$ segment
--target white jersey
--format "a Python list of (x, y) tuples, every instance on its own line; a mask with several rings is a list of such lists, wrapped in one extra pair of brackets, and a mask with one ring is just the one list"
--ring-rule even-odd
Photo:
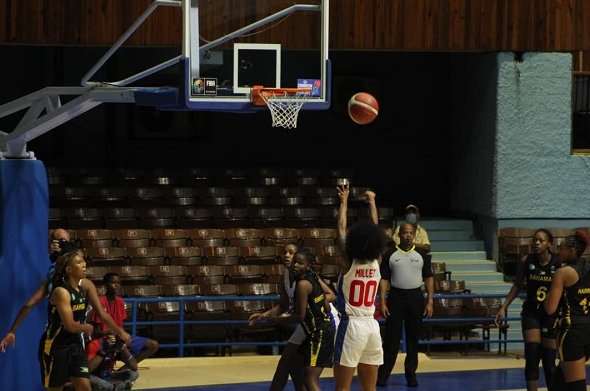
[(341, 314), (345, 314), (352, 317), (373, 317), (375, 310), (375, 300), (378, 290), (381, 277), (379, 264), (376, 260), (366, 263), (359, 263), (353, 260), (351, 267), (346, 274), (342, 275), (339, 280), (336, 307)]
[(296, 285), (296, 280), (294, 280), (291, 284), (290, 279), (290, 271), (288, 268), (283, 275), (283, 280), (285, 291), (289, 300), (289, 312), (292, 312), (294, 309), (294, 297)]

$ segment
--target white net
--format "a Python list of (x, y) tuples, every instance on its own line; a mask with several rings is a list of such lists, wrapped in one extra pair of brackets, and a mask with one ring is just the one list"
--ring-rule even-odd
[(294, 92), (280, 91), (260, 91), (260, 95), (270, 109), (272, 118), (272, 127), (283, 127), (289, 129), (297, 128), (297, 122), (298, 114), (301, 108), (309, 98), (311, 94), (311, 90), (302, 90)]

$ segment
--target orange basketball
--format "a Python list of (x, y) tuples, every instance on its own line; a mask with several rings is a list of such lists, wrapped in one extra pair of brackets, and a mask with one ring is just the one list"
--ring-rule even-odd
[(356, 123), (362, 125), (368, 124), (375, 120), (378, 114), (379, 110), (378, 102), (375, 97), (368, 93), (364, 92), (360, 92), (353, 95), (348, 102), (348, 112), (351, 119)]

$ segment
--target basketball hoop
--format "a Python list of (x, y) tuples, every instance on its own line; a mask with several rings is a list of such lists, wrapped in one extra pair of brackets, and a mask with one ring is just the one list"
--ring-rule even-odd
[(311, 89), (305, 88), (270, 88), (254, 87), (252, 90), (252, 101), (254, 105), (262, 105), (266, 104), (271, 112), (272, 122), (272, 127), (283, 127), (287, 129), (291, 129), (296, 128), (298, 115), (301, 108), (311, 96)]

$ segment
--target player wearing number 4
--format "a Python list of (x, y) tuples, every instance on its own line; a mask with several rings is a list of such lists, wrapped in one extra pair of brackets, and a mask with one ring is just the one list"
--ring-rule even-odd
[(381, 259), (380, 257), (385, 248), (387, 239), (383, 231), (377, 224), (377, 211), (375, 205), (375, 194), (368, 190), (362, 197), (368, 204), (371, 221), (362, 220), (352, 225), (347, 232), (346, 227), (347, 204), (349, 192), (348, 183), (338, 188), (338, 193), (341, 201), (338, 219), (339, 238), (344, 246), (346, 254), (341, 266), (341, 275), (339, 279), (336, 305), (340, 314), (340, 323), (337, 330), (334, 353), (334, 368), (335, 390), (350, 390), (354, 373), (357, 369), (362, 391), (375, 390), (378, 366), (383, 363), (383, 352), (379, 324), (374, 318), (376, 296), (381, 276), (379, 268)]
[(525, 344), (525, 378), (528, 391), (534, 391), (538, 390), (539, 364), (542, 360), (546, 383), (550, 390), (555, 369), (556, 347), (555, 316), (548, 316), (543, 307), (555, 272), (561, 264), (557, 256), (551, 253), (550, 249), (553, 239), (551, 232), (545, 229), (539, 229), (534, 232), (532, 243), (533, 253), (523, 257), (518, 264), (516, 278), (504, 302), (497, 312), (495, 320), (498, 325), (505, 314), (511, 302), (515, 299), (522, 289), (526, 287), (526, 299), (522, 306), (521, 318), (523, 337)]

